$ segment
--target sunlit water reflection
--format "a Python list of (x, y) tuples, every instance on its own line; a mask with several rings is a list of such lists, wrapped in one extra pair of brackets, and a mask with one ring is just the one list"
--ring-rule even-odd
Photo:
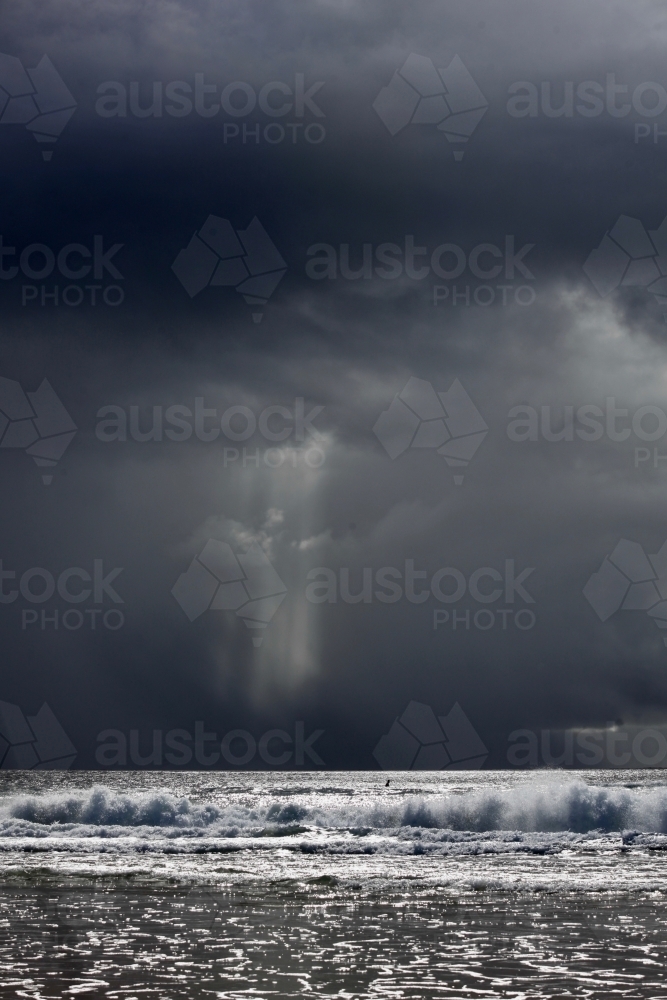
[(663, 997), (667, 954), (667, 788), (658, 772), (588, 772), (573, 776), (459, 772), (394, 775), (388, 790), (380, 774), (104, 774), (104, 790), (90, 791), (101, 775), (27, 773), (0, 777), (0, 991), (3, 996), (39, 998), (86, 996), (127, 1000), (321, 996), (414, 998)]

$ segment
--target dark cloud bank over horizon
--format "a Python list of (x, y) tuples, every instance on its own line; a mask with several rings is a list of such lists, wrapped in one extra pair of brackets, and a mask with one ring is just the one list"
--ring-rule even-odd
[[(507, 766), (508, 735), (516, 730), (602, 729), (610, 722), (661, 727), (667, 719), (667, 570), (664, 490), (667, 471), (667, 276), (667, 260), (665, 10), (656, 2), (275, 3), (54, 3), (9, 3), (0, 37), (0, 171), (2, 347), (0, 421), (3, 678), (0, 699), (33, 716), (46, 701), (77, 750), (76, 767), (95, 767), (98, 733), (136, 730), (145, 760), (155, 731), (249, 732), (256, 739), (282, 729), (246, 766), (268, 766), (288, 746), (288, 767), (315, 764), (299, 746), (319, 729), (313, 748), (328, 768), (376, 768), (372, 750), (412, 700), (444, 715), (458, 702), (489, 751), (486, 766)], [(63, 92), (16, 68), (35, 70), (45, 53), (77, 106), (65, 124)], [(63, 451), (63, 411), (37, 392), (45, 379), (77, 430)]]

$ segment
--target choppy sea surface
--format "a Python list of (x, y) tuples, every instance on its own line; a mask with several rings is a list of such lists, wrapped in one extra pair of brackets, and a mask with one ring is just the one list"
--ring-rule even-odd
[(598, 771), (560, 772), (208, 772), (0, 772), (0, 995), (21, 998), (87, 997), (149, 1000), (320, 997), (365, 998), (664, 998), (667, 994), (667, 784), (664, 771)]

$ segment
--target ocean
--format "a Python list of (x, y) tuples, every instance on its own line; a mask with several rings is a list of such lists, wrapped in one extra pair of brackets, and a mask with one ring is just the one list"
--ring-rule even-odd
[(146, 1000), (324, 997), (361, 998), (663, 998), (667, 990), (667, 783), (662, 771), (596, 771), (328, 772), (0, 772), (0, 995), (15, 998), (89, 997)]

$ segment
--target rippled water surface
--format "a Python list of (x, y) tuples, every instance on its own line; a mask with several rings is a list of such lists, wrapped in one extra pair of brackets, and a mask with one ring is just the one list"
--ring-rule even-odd
[(596, 772), (574, 775), (461, 772), (394, 774), (387, 789), (386, 776), (374, 773), (205, 774), (121, 773), (5, 773), (0, 779), (0, 993), (12, 997), (224, 998), (320, 996), (361, 997), (665, 997), (667, 950), (667, 786), (660, 772)]

